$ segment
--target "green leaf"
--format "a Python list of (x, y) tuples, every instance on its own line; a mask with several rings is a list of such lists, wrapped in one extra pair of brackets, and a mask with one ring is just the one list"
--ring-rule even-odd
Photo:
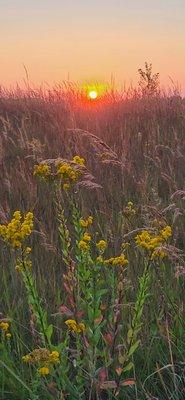
[(53, 325), (51, 324), (47, 327), (46, 332), (46, 336), (48, 340), (49, 342), (51, 338), (53, 333)]
[(96, 294), (96, 298), (102, 297), (102, 296), (108, 292), (108, 290), (106, 289), (99, 289), (101, 290), (97, 290)]
[(140, 340), (139, 340), (135, 342), (131, 347), (128, 354), (129, 357), (135, 352), (138, 347), (140, 343)]
[(127, 341), (129, 345), (131, 339), (133, 335), (133, 330), (131, 327), (128, 331), (127, 336)]
[(128, 363), (123, 369), (123, 372), (129, 371), (133, 368), (134, 364), (132, 362)]

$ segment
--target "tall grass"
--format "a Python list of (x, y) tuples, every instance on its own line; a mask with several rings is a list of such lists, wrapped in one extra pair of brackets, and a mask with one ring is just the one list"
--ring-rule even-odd
[[(103, 98), (94, 103), (87, 100), (76, 87), (63, 85), (50, 90), (36, 89), (6, 91), (1, 89), (0, 108), (0, 223), (8, 223), (13, 211), (20, 209), (22, 212), (33, 211), (35, 219), (34, 233), (30, 239), (32, 249), (33, 275), (42, 305), (49, 316), (49, 322), (54, 325), (55, 344), (60, 341), (61, 317), (59, 310), (63, 300), (63, 284), (66, 265), (61, 253), (61, 245), (64, 252), (65, 243), (60, 241), (65, 237), (66, 222), (71, 236), (71, 242), (75, 244), (74, 217), (76, 229), (79, 218), (90, 214), (94, 216), (93, 234), (95, 243), (101, 236), (109, 242), (110, 254), (118, 255), (122, 242), (129, 242), (133, 247), (136, 234), (143, 229), (154, 229), (153, 220), (159, 220), (172, 226), (173, 242), (168, 246), (169, 260), (166, 264), (152, 266), (150, 276), (144, 275), (143, 255), (134, 250), (129, 250), (129, 264), (126, 275), (122, 277), (125, 290), (123, 299), (125, 324), (124, 336), (131, 323), (137, 332), (139, 345), (131, 361), (134, 367), (131, 376), (125, 371), (125, 380), (131, 377), (133, 384), (120, 390), (107, 388), (105, 383), (109, 376), (112, 381), (116, 378), (113, 374), (107, 376), (107, 369), (100, 374), (101, 385), (109, 391), (95, 392), (92, 377), (95, 371), (90, 373), (86, 363), (84, 369), (91, 374), (90, 392), (84, 391), (83, 373), (77, 376), (76, 390), (72, 393), (67, 387), (60, 394), (53, 383), (39, 387), (30, 370), (21, 362), (21, 357), (39, 345), (35, 331), (35, 311), (26, 298), (26, 289), (14, 266), (14, 256), (1, 241), (0, 261), (2, 272), (0, 287), (0, 319), (10, 321), (12, 338), (3, 354), (0, 369), (1, 399), (33, 399), (68, 398), (105, 398), (152, 399), (184, 399), (184, 272), (185, 186), (185, 101), (178, 93), (159, 93), (145, 98), (136, 89), (125, 92), (108, 91)], [(77, 207), (72, 211), (72, 204), (66, 199), (64, 207), (56, 213), (56, 198), (50, 185), (37, 181), (33, 176), (34, 165), (44, 160), (53, 165), (56, 159), (70, 159), (77, 154), (85, 158), (87, 169), (86, 179), (79, 182), (74, 194)], [(130, 216), (126, 204), (133, 201), (136, 214)], [(137, 310), (141, 309), (143, 294), (142, 324), (137, 319)], [(108, 275), (110, 288), (115, 286)], [(96, 367), (103, 367), (98, 359)], [(71, 374), (66, 372), (66, 383), (68, 378)]]

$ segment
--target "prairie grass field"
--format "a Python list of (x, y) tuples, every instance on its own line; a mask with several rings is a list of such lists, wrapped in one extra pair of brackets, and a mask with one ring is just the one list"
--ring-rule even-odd
[(28, 86), (26, 90), (1, 88), (0, 93), (0, 266), (1, 270), (0, 289), (0, 399), (5, 400), (87, 400), (185, 400), (185, 311), (184, 307), (185, 269), (185, 99), (175, 90), (165, 92), (161, 90), (144, 96), (139, 89), (121, 90), (108, 90), (102, 98), (92, 101), (86, 98), (75, 85), (64, 84), (50, 89), (34, 89)]

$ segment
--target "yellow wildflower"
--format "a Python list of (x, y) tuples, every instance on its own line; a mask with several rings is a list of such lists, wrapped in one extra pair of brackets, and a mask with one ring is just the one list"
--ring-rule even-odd
[(14, 219), (20, 221), (21, 219), (21, 212), (19, 211), (15, 211), (13, 215)]
[(30, 235), (33, 229), (33, 213), (29, 212), (24, 217), (23, 221), (21, 221), (23, 217), (21, 215), (20, 211), (15, 211), (12, 220), (6, 225), (0, 225), (0, 235), (4, 241), (10, 243), (13, 248), (19, 248), (22, 246), (22, 242), (26, 239), (26, 237)]
[(104, 260), (102, 256), (98, 256), (96, 259), (96, 262), (101, 264), (105, 261)]
[(29, 363), (31, 361), (31, 357), (28, 353), (28, 355), (24, 355), (22, 358), (22, 361), (26, 363)]
[(51, 176), (51, 170), (50, 166), (46, 163), (40, 163), (40, 164), (35, 166), (34, 169), (33, 175), (36, 176), (37, 176), (45, 180), (48, 180)]
[(85, 330), (85, 324), (81, 322), (82, 323), (77, 324), (78, 333), (86, 331)]
[(49, 362), (52, 363), (58, 363), (59, 361), (59, 352), (57, 351), (52, 351), (49, 355)]
[(38, 349), (34, 349), (30, 354), (31, 358), (32, 356), (32, 361), (35, 363), (41, 362), (43, 362), (41, 363), (48, 362), (50, 351), (48, 349), (44, 348), (40, 348)]
[(8, 334), (7, 332), (5, 336), (6, 338), (8, 340), (12, 337), (11, 333), (8, 332)]
[(127, 265), (128, 263), (128, 261), (124, 254), (119, 255), (121, 256), (112, 257), (108, 259), (107, 258), (104, 262), (105, 265), (122, 266)]
[(70, 330), (74, 330), (76, 327), (76, 321), (72, 319), (69, 319), (65, 321), (65, 323)]
[(106, 259), (104, 260), (104, 264), (107, 265), (113, 265), (114, 257), (110, 257), (112, 258)]
[(45, 376), (49, 374), (50, 372), (49, 368), (46, 366), (44, 366), (38, 369), (38, 373), (42, 376)]
[(66, 191), (70, 189), (70, 184), (68, 183), (64, 183), (63, 185), (63, 189)]
[(22, 264), (18, 265), (17, 266), (16, 264), (15, 269), (17, 272), (21, 272), (23, 269)]
[(136, 243), (138, 246), (147, 248), (148, 250), (148, 246), (150, 243), (151, 237), (148, 231), (147, 230), (143, 230), (142, 232), (135, 237)]
[(66, 162), (62, 162), (57, 165), (57, 176), (65, 182), (63, 183), (69, 184), (74, 182), (78, 179), (79, 175), (80, 172), (73, 167), (68, 163)]
[(53, 364), (55, 364), (59, 363), (59, 352), (57, 351), (51, 351), (51, 352), (46, 348), (37, 348), (39, 349), (35, 349), (30, 353), (28, 354), (23, 356), (22, 359), (23, 362), (33, 364), (39, 364), (41, 373), (40, 371), (39, 373), (42, 375), (47, 375), (49, 372), (44, 373), (44, 368), (46, 368), (47, 366), (48, 371), (51, 365), (51, 368)]
[(151, 251), (161, 246), (163, 242), (167, 240), (172, 234), (172, 230), (170, 226), (166, 226), (160, 231), (158, 235), (155, 235), (157, 236), (151, 234), (146, 230), (143, 231), (135, 237), (136, 243), (139, 247), (142, 247), (146, 249), (147, 250)]
[(172, 229), (171, 227), (167, 225), (167, 226), (162, 229), (161, 231), (161, 235), (164, 240), (166, 240), (172, 236)]
[(91, 235), (87, 232), (85, 232), (83, 236), (83, 241), (88, 242), (92, 241), (91, 240)]
[(78, 177), (78, 172), (74, 170), (70, 169), (72, 170), (68, 171), (68, 177), (69, 177), (71, 181), (76, 181)]
[(92, 224), (93, 220), (93, 218), (94, 217), (90, 216), (86, 219), (80, 219), (80, 224), (83, 228), (87, 228), (88, 227)]
[(31, 247), (26, 247), (25, 252), (27, 254), (29, 254), (31, 251), (32, 250)]
[(112, 263), (114, 265), (118, 265), (123, 266), (128, 264), (128, 260), (126, 258), (124, 254), (123, 253), (122, 255), (115, 257)]
[(77, 155), (73, 157), (73, 162), (75, 162), (75, 163), (83, 166), (85, 163), (85, 159)]
[(123, 212), (126, 216), (132, 216), (136, 214), (136, 210), (134, 208), (133, 202), (130, 201), (128, 202), (126, 207), (124, 207)]
[(87, 219), (88, 225), (91, 225), (93, 221), (93, 217), (91, 216), (90, 215)]
[(160, 238), (159, 234), (158, 236), (154, 237), (150, 239), (149, 248), (150, 249), (154, 249), (159, 246), (161, 245), (159, 244), (161, 244), (163, 240), (161, 236)]
[(104, 240), (100, 240), (96, 245), (96, 246), (98, 249), (99, 250), (102, 252), (106, 249), (107, 245), (107, 242)]
[(0, 329), (1, 329), (5, 332), (7, 332), (9, 328), (9, 323), (5, 322), (1, 321), (3, 322), (0, 322)]
[(70, 331), (74, 332), (75, 333), (83, 333), (85, 330), (85, 324), (81, 322), (82, 323), (77, 323), (76, 321), (72, 319), (69, 319), (65, 321), (65, 323)]
[(88, 243), (83, 240), (80, 240), (78, 244), (79, 249), (85, 252), (89, 251), (90, 247)]

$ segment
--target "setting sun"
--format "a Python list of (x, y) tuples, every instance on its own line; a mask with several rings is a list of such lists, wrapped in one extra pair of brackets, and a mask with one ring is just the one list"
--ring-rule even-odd
[(89, 95), (90, 99), (94, 100), (95, 99), (99, 96), (98, 95), (97, 91), (93, 90), (92, 89), (89, 93)]

